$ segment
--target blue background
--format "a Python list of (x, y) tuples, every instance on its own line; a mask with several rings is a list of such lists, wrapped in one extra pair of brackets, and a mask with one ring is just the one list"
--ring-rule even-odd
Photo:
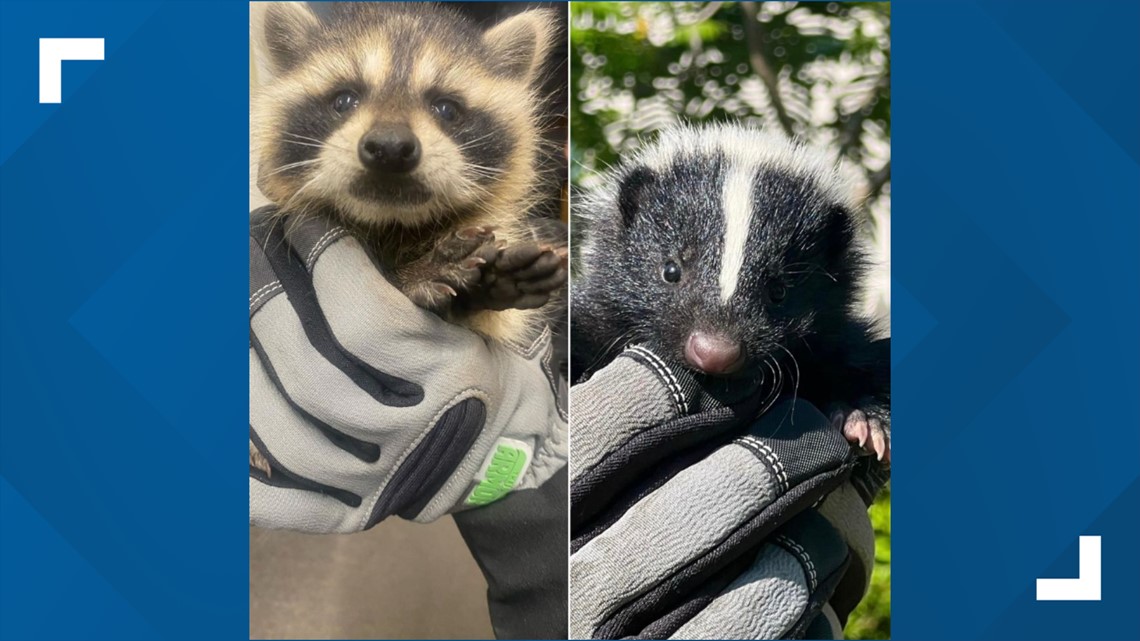
[[(897, 639), (1140, 639), (1140, 200), (1140, 9), (1136, 2), (896, 2), (893, 7), (893, 331), (894, 337), (893, 636)], [(0, 638), (245, 638), (248, 634), (247, 430), (246, 219), (248, 196), (248, 12), (246, 3), (29, 3), (0, 4), (0, 265), (2, 269), (2, 437), (0, 451)], [(1076, 576), (1078, 535), (1103, 536), (1103, 602), (1035, 603), (1035, 578)], [(105, 62), (64, 62), (62, 105), (38, 105), (37, 51), (39, 37), (104, 37)]]

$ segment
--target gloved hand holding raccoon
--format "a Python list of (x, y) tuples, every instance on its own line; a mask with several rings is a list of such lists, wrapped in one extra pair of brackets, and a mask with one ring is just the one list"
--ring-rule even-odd
[(258, 212), (250, 228), (250, 523), (317, 533), (362, 531), (392, 514), (425, 522), (457, 509), (487, 505), (514, 490), (539, 487), (566, 464), (566, 419), (558, 375), (551, 367), (549, 330), (538, 333), (525, 345), (493, 342), (418, 308), (384, 279), (358, 241), (344, 228), (317, 216), (287, 222)]
[(425, 522), (462, 507), (485, 505), (512, 490), (540, 486), (564, 465), (566, 420), (549, 354), (543, 306), (561, 297), (566, 278), (566, 253), (556, 240), (538, 240), (527, 222), (528, 208), (540, 190), (537, 75), (554, 38), (553, 16), (539, 9), (521, 12), (484, 31), (445, 7), (390, 3), (340, 3), (321, 6), (321, 18), (306, 3), (271, 3), (265, 11), (264, 37), (272, 78), (255, 96), (252, 121), (260, 160), (258, 186), (275, 205), (255, 213), (251, 222), (250, 366), (250, 517), (253, 524), (318, 532), (347, 532), (368, 528), (392, 513)]

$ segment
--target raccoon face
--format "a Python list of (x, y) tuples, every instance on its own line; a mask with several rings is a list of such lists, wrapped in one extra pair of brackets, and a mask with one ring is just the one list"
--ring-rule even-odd
[(264, 41), (274, 76), (255, 99), (253, 125), (260, 156), (258, 185), (266, 196), (286, 210), (328, 209), (364, 225), (418, 226), (451, 216), (510, 206), (527, 197), (534, 181), (537, 138), (533, 84), (552, 40), (553, 20), (542, 10), (524, 11), (484, 32), (444, 6), (385, 3), (334, 3), (320, 19), (306, 3), (271, 3), (265, 12)]
[[(795, 156), (744, 156), (736, 151), (763, 140), (748, 140), (747, 131), (732, 137), (714, 130), (699, 137), (686, 137), (685, 144), (666, 153), (653, 153), (627, 164), (611, 186), (602, 207), (610, 211), (602, 217), (616, 227), (599, 230), (590, 254), (606, 261), (617, 255), (625, 262), (618, 269), (634, 286), (622, 288), (622, 306), (632, 309), (629, 318), (639, 339), (692, 368), (711, 375), (756, 375), (771, 371), (812, 336), (840, 332), (854, 297), (860, 265), (848, 203), (835, 198), (823, 172), (805, 169)], [(699, 145), (720, 133), (718, 145)]]

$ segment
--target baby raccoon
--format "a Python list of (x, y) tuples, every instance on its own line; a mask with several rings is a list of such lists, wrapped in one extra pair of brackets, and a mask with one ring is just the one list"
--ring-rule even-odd
[(866, 263), (856, 241), (853, 192), (837, 171), (835, 159), (816, 149), (796, 144), (783, 137), (739, 126), (674, 129), (611, 172), (603, 185), (574, 210), (587, 225), (579, 275), (572, 285), (572, 358), (575, 379), (598, 369), (629, 344), (642, 343), (698, 372), (718, 377), (745, 376), (759, 381), (772, 402), (782, 393), (797, 394), (827, 411), (847, 437), (889, 463), (890, 378), (889, 339), (875, 340), (873, 326), (854, 312)]
[(258, 185), (280, 216), (329, 216), (350, 229), (372, 251), (392, 282), (416, 304), (497, 341), (514, 341), (530, 331), (539, 308), (558, 296), (566, 280), (566, 250), (560, 241), (539, 242), (526, 217), (543, 189), (558, 189), (539, 180), (540, 138), (538, 82), (542, 65), (554, 42), (557, 28), (551, 11), (527, 9), (484, 31), (449, 7), (424, 3), (321, 3), (319, 13), (306, 3), (270, 3), (265, 10), (262, 34), (273, 78), (255, 95), (251, 123), (259, 161)]

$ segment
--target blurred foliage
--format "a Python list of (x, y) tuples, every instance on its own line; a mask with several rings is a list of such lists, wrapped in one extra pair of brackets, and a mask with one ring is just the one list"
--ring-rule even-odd
[(846, 639), (890, 639), (891, 590), (890, 586), (891, 576), (891, 500), (889, 485), (876, 500), (870, 510), (870, 515), (875, 534), (875, 562), (870, 589), (864, 599), (849, 617), (845, 631)]
[[(835, 150), (867, 200), (868, 231), (874, 260), (881, 266), (869, 284), (868, 313), (889, 323), (890, 119), (890, 7), (888, 3), (708, 2), (571, 2), (571, 180), (575, 186), (590, 187), (599, 172), (652, 137), (653, 133), (677, 122), (733, 121), (774, 128)], [(847, 622), (846, 636), (855, 639), (886, 639), (890, 633), (890, 490), (878, 498), (870, 513), (876, 532), (876, 564), (869, 593)]]
[(780, 128), (787, 133), (835, 148), (862, 177), (867, 196), (877, 197), (889, 179), (890, 95), (889, 3), (576, 2), (571, 4), (571, 127), (572, 181), (586, 185), (591, 175), (640, 145), (640, 139), (678, 121), (736, 121)]

